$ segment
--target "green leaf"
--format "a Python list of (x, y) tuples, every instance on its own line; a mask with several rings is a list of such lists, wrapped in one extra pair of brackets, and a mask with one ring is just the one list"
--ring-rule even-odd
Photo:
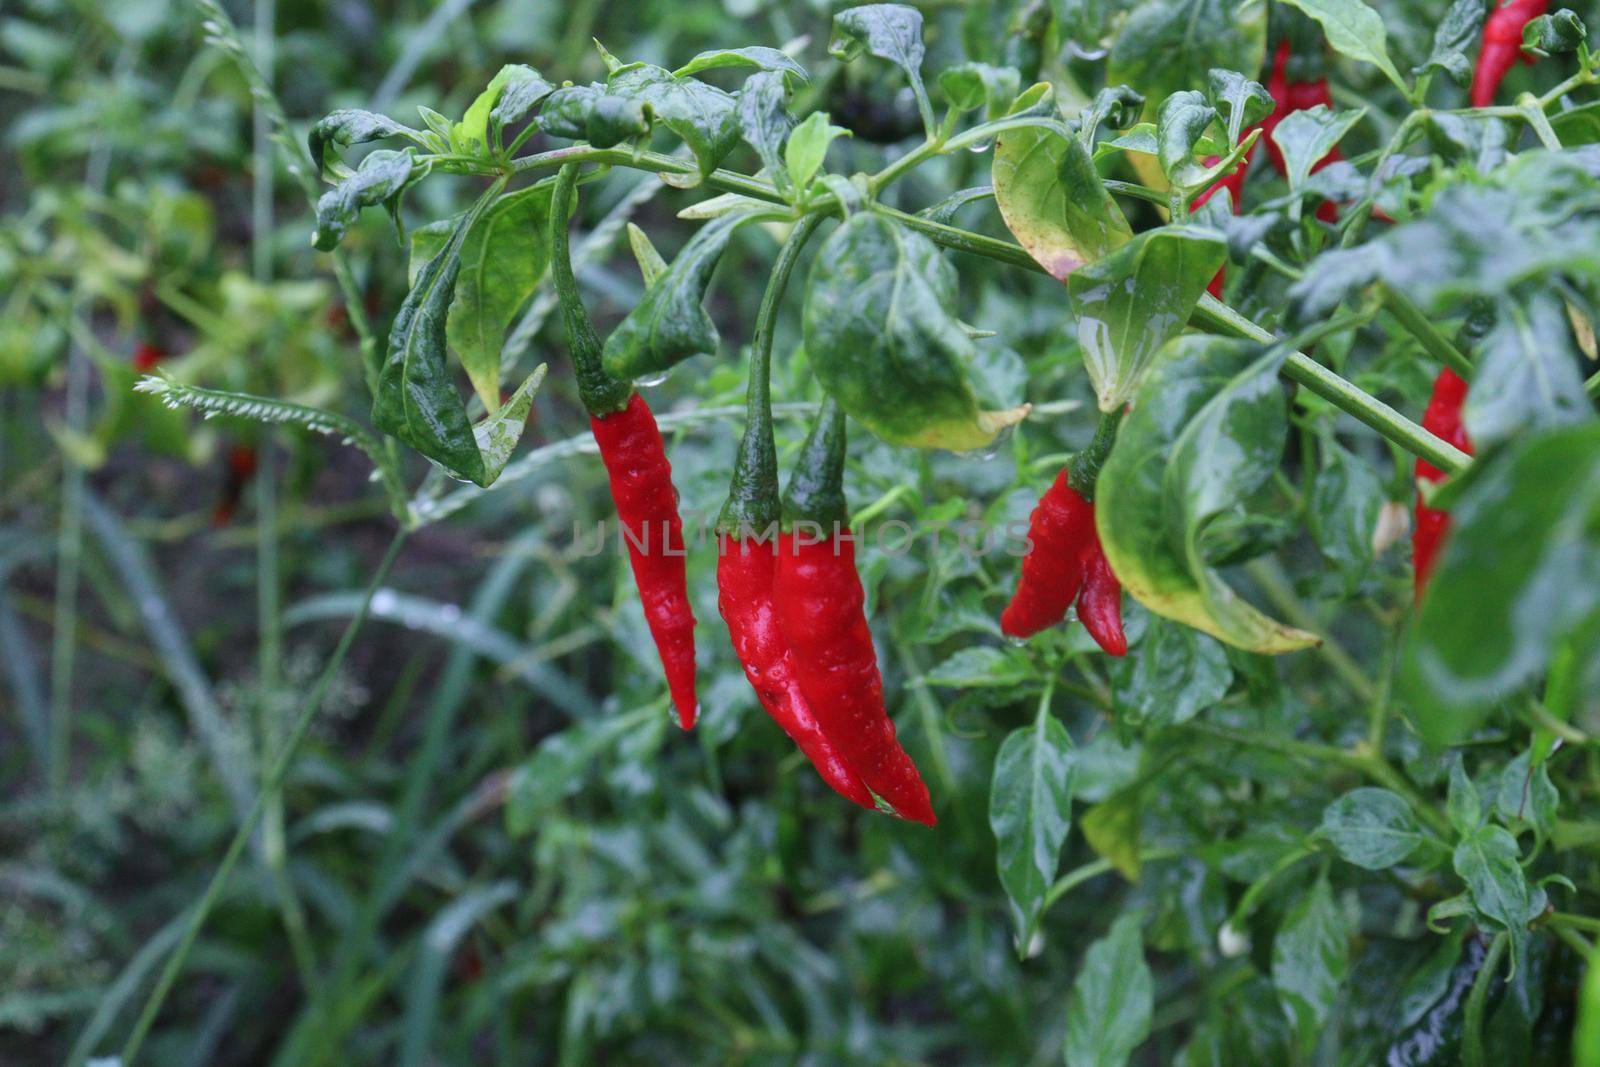
[(1378, 475), (1369, 464), (1355, 456), (1330, 438), (1320, 449), (1320, 460), (1307, 501), (1307, 518), (1310, 531), (1322, 555), (1335, 566), (1342, 594), (1352, 596), (1360, 589), (1374, 562), (1374, 535), (1385, 500), (1384, 487)]
[(626, 228), (630, 248), (639, 266), (644, 283), (647, 288), (655, 284), (656, 280), (667, 271), (668, 265), (656, 249), (645, 231), (630, 221)]
[(804, 315), (805, 347), (819, 381), (847, 412), (887, 442), (915, 447), (966, 450), (985, 447), (1001, 429), (1026, 417), (1026, 406), (1006, 411), (981, 411), (969, 375), (976, 348), (955, 317), (957, 274), (932, 242), (871, 211), (855, 213), (833, 233), (817, 256), (809, 278)]
[(798, 82), (809, 82), (809, 75), (797, 61), (780, 50), (763, 46), (749, 46), (738, 48), (716, 49), (699, 53), (683, 66), (673, 72), (675, 76), (682, 77), (698, 74), (707, 70), (731, 67), (752, 67), (764, 72), (775, 72), (795, 78)]
[(1373, 64), (1403, 93), (1410, 91), (1387, 53), (1387, 37), (1382, 16), (1360, 0), (1282, 0), (1320, 23), (1329, 43), (1334, 50), (1352, 59)]
[(489, 412), (500, 408), (500, 357), (507, 330), (542, 278), (548, 262), (547, 234), (553, 182), (545, 181), (499, 198), (466, 237), (461, 250), (461, 270), (448, 321), (447, 338)]
[(1011, 909), (1018, 948), (1024, 952), (1034, 936), (1046, 896), (1054, 880), (1070, 822), (1072, 794), (1071, 740), (1062, 724), (1042, 708), (1033, 725), (1014, 730), (1003, 743), (995, 761), (988, 817), (996, 841), (998, 872)]
[(1004, 114), (1021, 89), (1020, 74), (1014, 68), (993, 66), (985, 63), (969, 61), (947, 69), (939, 75), (938, 82), (941, 92), (957, 111), (969, 111), (983, 108), (987, 119), (995, 119)]
[(1320, 831), (1346, 861), (1368, 870), (1383, 870), (1403, 862), (1413, 855), (1428, 839), (1420, 829), (1410, 806), (1402, 797), (1385, 789), (1365, 787), (1352, 790), (1331, 803), (1324, 809)]
[(1130, 786), (1110, 796), (1085, 812), (1080, 823), (1085, 840), (1095, 852), (1107, 860), (1130, 882), (1137, 882), (1141, 873), (1142, 863), (1140, 852), (1143, 811), (1143, 796), (1138, 786)]
[(383, 115), (359, 109), (339, 109), (327, 115), (315, 124), (308, 135), (308, 146), (316, 174), (320, 175), (323, 169), (326, 148), (330, 143), (345, 146), (400, 135), (418, 139), (421, 133)]
[(898, 4), (869, 4), (841, 10), (834, 15), (828, 52), (847, 63), (864, 53), (894, 63), (905, 72), (926, 124), (931, 127), (932, 111), (920, 71), (926, 50), (922, 38), (923, 16), (916, 8)]
[(1467, 54), (1479, 38), (1484, 19), (1485, 7), (1484, 0), (1453, 0), (1434, 32), (1431, 50), (1423, 64), (1413, 69), (1413, 73), (1420, 76), (1432, 69), (1442, 69), (1460, 84), (1465, 85), (1471, 80), (1472, 67)]
[(1483, 819), (1482, 799), (1476, 786), (1465, 770), (1464, 762), (1458, 755), (1450, 764), (1447, 804), (1447, 814), (1451, 824), (1459, 836), (1465, 837), (1476, 831)]
[(748, 78), (738, 98), (738, 114), (741, 136), (754, 149), (764, 168), (781, 193), (793, 197), (793, 184), (784, 160), (783, 147), (794, 123), (788, 111), (788, 92), (782, 73), (762, 72)]
[(1560, 797), (1549, 775), (1548, 763), (1542, 762), (1536, 767), (1532, 766), (1532, 752), (1525, 751), (1512, 760), (1502, 771), (1496, 798), (1496, 807), (1502, 818), (1510, 822), (1532, 825), (1541, 839), (1548, 838), (1554, 827)]
[(1288, 912), (1275, 937), (1272, 956), (1272, 978), (1285, 1012), (1294, 1030), (1302, 1053), (1308, 1056), (1329, 1019), (1349, 966), (1349, 941), (1344, 919), (1325, 877), (1317, 880), (1310, 893), (1301, 898)]
[(493, 143), (499, 146), (504, 128), (522, 120), (557, 88), (545, 79), (533, 68), (523, 65), (512, 65), (502, 69), (502, 73), (509, 71), (502, 91), (489, 114), (488, 132)]
[(1537, 16), (1523, 26), (1522, 49), (1543, 56), (1575, 52), (1587, 41), (1587, 29), (1581, 18), (1572, 9), (1562, 8), (1556, 12)]
[(462, 215), (445, 246), (423, 267), (394, 320), (373, 406), (373, 422), (380, 430), (408, 444), (450, 474), (485, 487), (498, 478), (525, 425), (535, 391), (545, 372), (542, 364), (496, 414), (473, 427), (449, 373), (446, 351), (446, 321), (461, 267), (461, 250), (468, 232), (483, 215), (479, 208)]
[(1207, 337), (1181, 337), (1167, 345), (1140, 389), (1097, 484), (1096, 525), (1109, 561), (1127, 591), (1153, 612), (1197, 628), (1239, 648), (1262, 653), (1283, 653), (1315, 644), (1314, 636), (1270, 620), (1237, 596), (1196, 551), (1207, 523), (1267, 481), (1280, 459), (1286, 432), (1284, 400), (1275, 375), (1283, 355), (1241, 342)]
[(1195, 143), (1217, 117), (1217, 111), (1207, 104), (1203, 94), (1192, 89), (1171, 94), (1159, 107), (1157, 122), (1157, 155), (1163, 171), (1173, 186), (1183, 189), (1195, 188), (1205, 179), (1205, 166), (1195, 159)]
[(1095, 386), (1101, 411), (1118, 410), (1132, 397), (1157, 351), (1184, 328), (1199, 298), (1226, 258), (1226, 247), (1219, 232), (1179, 222), (1144, 232), (1113, 252), (1075, 271), (1066, 282), (1086, 369)]
[(809, 189), (812, 181), (824, 163), (828, 147), (835, 138), (850, 135), (850, 131), (830, 124), (826, 112), (813, 112), (797, 125), (790, 134), (785, 149), (785, 158), (788, 172), (797, 189), (803, 192)]
[(1365, 116), (1365, 108), (1353, 111), (1333, 112), (1323, 104), (1312, 108), (1293, 111), (1278, 123), (1270, 135), (1284, 156), (1286, 175), (1291, 190), (1297, 190), (1305, 183), (1313, 166), (1324, 158), (1351, 128)]
[(1084, 264), (1098, 260), (1131, 240), (1132, 228), (1104, 185), (1085, 146), (1064, 128), (1026, 127), (1007, 131), (998, 138), (994, 151), (992, 174), (997, 204), (1005, 223), (1030, 256), (1056, 278), (1063, 281)]
[[(514, 82), (530, 84), (537, 88), (542, 86), (541, 98), (555, 88), (544, 81), (533, 68), (522, 64), (507, 64), (502, 67), (464, 113), (462, 120), (451, 128), (451, 144), (454, 151), (469, 155), (482, 154), (491, 147), (490, 134), (491, 113), (495, 110), (508, 86)], [(494, 131), (498, 135), (498, 124)]]
[(1467, 885), (1473, 904), (1480, 916), (1488, 918), (1510, 933), (1515, 947), (1526, 939), (1528, 922), (1534, 917), (1535, 894), (1531, 892), (1519, 861), (1520, 853), (1516, 840), (1509, 832), (1499, 826), (1484, 825), (1457, 845), (1453, 857), (1453, 868)]
[(1088, 946), (1068, 1004), (1064, 1056), (1067, 1067), (1125, 1067), (1133, 1053), (1150, 1035), (1153, 1007), (1153, 979), (1143, 953), (1140, 914), (1130, 913), (1119, 916), (1106, 936)]
[(608, 78), (606, 89), (611, 94), (638, 101), (650, 109), (656, 122), (667, 127), (690, 149), (696, 159), (701, 177), (708, 175), (737, 144), (741, 135), (736, 98), (722, 90), (692, 78), (679, 78), (662, 68), (644, 64), (638, 64), (618, 69)]
[(957, 650), (939, 664), (928, 671), (923, 680), (929, 685), (960, 689), (1012, 687), (1027, 683), (1035, 677), (1035, 673), (1028, 661), (1013, 650), (987, 646), (974, 646)]
[(640, 99), (610, 93), (599, 84), (565, 86), (555, 90), (546, 97), (536, 121), (541, 130), (551, 135), (585, 141), (599, 148), (611, 147), (625, 140), (648, 133), (650, 129), (650, 111)]
[(392, 205), (408, 186), (425, 174), (426, 169), (417, 167), (411, 148), (399, 151), (375, 150), (366, 157), (357, 171), (319, 199), (316, 210), (317, 222), (312, 241), (314, 247), (322, 251), (331, 251), (339, 245), (363, 208), (382, 203)]
[(1208, 96), (1227, 126), (1229, 146), (1237, 143), (1244, 128), (1264, 119), (1273, 110), (1274, 102), (1271, 95), (1263, 85), (1233, 70), (1213, 67), (1207, 74)]
[(1211, 638), (1195, 630), (1151, 616), (1135, 655), (1112, 659), (1109, 665), (1117, 718), (1130, 725), (1172, 726), (1189, 720), (1225, 696), (1233, 676), (1223, 648)]
[(1553, 650), (1572, 640), (1592, 650), (1600, 600), (1600, 446), (1600, 425), (1593, 423), (1526, 436), (1475, 461), (1473, 475), (1454, 506), (1452, 531), (1427, 593), (1402, 667), (1402, 689), (1420, 733), (1434, 745), (1460, 743), (1482, 723), (1497, 702), (1511, 697), (1545, 670)]
[(1532, 432), (1586, 421), (1594, 418), (1594, 407), (1585, 392), (1580, 357), (1573, 343), (1566, 306), (1553, 292), (1530, 292), (1523, 302), (1500, 301), (1495, 326), (1482, 343), (1482, 353), (1465, 407), (1465, 422), (1471, 439), (1478, 448)]
[(1142, 95), (1128, 86), (1120, 85), (1110, 85), (1099, 90), (1091, 102), (1078, 115), (1078, 139), (1087, 147), (1093, 148), (1096, 142), (1096, 134), (1101, 126), (1116, 130), (1124, 130), (1136, 124), (1142, 116), (1145, 101)]
[[(1146, 118), (1153, 118), (1159, 102), (1176, 92), (1206, 85), (1211, 68), (1260, 69), (1266, 56), (1266, 5), (1232, 0), (1144, 0), (1125, 18), (1113, 41), (1106, 71), (1106, 84), (1127, 84), (1146, 98)], [(1131, 156), (1130, 161), (1146, 184), (1159, 186), (1164, 177), (1155, 158)]]
[(702, 304), (713, 272), (736, 228), (760, 216), (750, 213), (735, 213), (722, 216), (702, 227), (678, 254), (664, 273), (652, 282), (643, 297), (606, 340), (603, 356), (606, 369), (616, 377), (630, 379), (659, 375), (692, 355), (717, 353), (718, 331)]

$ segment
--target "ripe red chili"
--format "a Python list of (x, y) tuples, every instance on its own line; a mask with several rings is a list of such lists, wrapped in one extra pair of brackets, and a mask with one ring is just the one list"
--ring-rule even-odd
[(737, 539), (726, 533), (720, 535), (717, 575), (720, 611), (728, 626), (734, 650), (763, 708), (796, 744), (832, 789), (863, 808), (876, 809), (871, 793), (821, 727), (802, 692), (793, 654), (779, 627), (773, 592), (779, 549), (775, 540)]
[(243, 497), (244, 490), (257, 471), (258, 455), (254, 445), (233, 445), (227, 451), (223, 483), (211, 517), (211, 525), (218, 528), (228, 525), (232, 520)]
[(1018, 587), (1000, 620), (1003, 634), (1023, 639), (1061, 622), (1076, 599), (1079, 618), (1093, 639), (1111, 656), (1125, 655), (1127, 646), (1120, 615), (1121, 588), (1104, 554), (1095, 525), (1094, 507), (1088, 495), (1114, 440), (1120, 413), (1103, 417), (1094, 442), (1061, 471), (1030, 516), (1029, 551), (1023, 559)]
[(855, 565), (855, 541), (847, 526), (842, 481), (845, 446), (843, 411), (829, 398), (804, 445), (782, 512), (786, 528), (780, 536), (773, 594), (780, 632), (792, 653), (800, 689), (828, 738), (863, 782), (901, 817), (931, 826), (937, 823), (929, 794), (913, 762), (898, 741), (884, 701), (882, 681), (864, 609), (864, 594)]
[(1492, 11), (1485, 23), (1480, 55), (1475, 68), (1471, 91), (1471, 102), (1473, 107), (1485, 107), (1492, 104), (1503, 79), (1518, 60), (1531, 64), (1536, 58), (1521, 51), (1523, 32), (1526, 24), (1547, 11), (1547, 0), (1512, 0)]
[(610, 376), (601, 365), (601, 345), (581, 300), (571, 266), (568, 235), (570, 205), (575, 191), (577, 167), (569, 164), (558, 173), (550, 222), (551, 269), (569, 340), (580, 397), (591, 418), (591, 428), (607, 470), (611, 493), (627, 542), (630, 561), (647, 622), (661, 658), (680, 725), (691, 729), (696, 718), (694, 618), (687, 591), (684, 543), (676, 493), (659, 428), (649, 406), (629, 385)]
[[(1422, 422), (1425, 429), (1468, 454), (1473, 451), (1462, 418), (1462, 409), (1468, 393), (1468, 384), (1447, 366), (1436, 377), (1431, 397)], [(1419, 490), (1416, 500), (1413, 539), (1414, 577), (1416, 595), (1420, 600), (1448, 533), (1450, 522), (1448, 512), (1426, 506)], [(1417, 481), (1434, 483), (1443, 481), (1447, 475), (1420, 457), (1414, 466)]]
[(140, 373), (147, 373), (154, 369), (168, 354), (166, 350), (159, 345), (148, 341), (141, 342), (135, 347), (132, 364), (134, 369)]

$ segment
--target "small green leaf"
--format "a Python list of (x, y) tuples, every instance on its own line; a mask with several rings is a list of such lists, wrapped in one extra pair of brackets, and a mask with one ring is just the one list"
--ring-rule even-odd
[(1218, 114), (1198, 91), (1186, 90), (1171, 95), (1160, 105), (1157, 121), (1157, 154), (1163, 171), (1172, 185), (1183, 190), (1197, 187), (1205, 178), (1205, 165), (1195, 159), (1195, 144)]
[(676, 77), (665, 69), (645, 64), (636, 64), (618, 69), (608, 79), (605, 89), (608, 93), (637, 101), (649, 108), (656, 122), (667, 127), (690, 149), (696, 159), (701, 177), (709, 174), (736, 145), (741, 137), (737, 103), (732, 95), (696, 79)]
[(817, 256), (809, 278), (804, 315), (805, 347), (821, 385), (850, 414), (887, 442), (915, 447), (966, 450), (985, 447), (1001, 429), (1026, 416), (1026, 406), (1006, 411), (982, 411), (969, 377), (976, 347), (955, 317), (957, 280), (955, 271), (932, 242), (870, 211), (853, 214), (831, 236)]
[(785, 158), (788, 172), (797, 189), (803, 192), (809, 189), (812, 181), (824, 163), (828, 147), (835, 138), (850, 135), (850, 131), (830, 124), (827, 113), (813, 112), (798, 124), (790, 134), (785, 149)]
[(1229, 146), (1236, 144), (1245, 128), (1263, 119), (1273, 110), (1274, 102), (1271, 95), (1262, 84), (1230, 69), (1214, 68), (1207, 73), (1208, 96), (1227, 126)]
[(317, 205), (317, 222), (312, 241), (314, 247), (322, 251), (331, 251), (339, 245), (363, 208), (382, 203), (393, 203), (424, 171), (417, 167), (410, 148), (399, 151), (375, 150), (366, 157), (358, 170), (320, 198)]
[(531, 66), (513, 65), (503, 69), (502, 73), (509, 70), (502, 92), (490, 111), (488, 129), (492, 142), (499, 146), (504, 128), (521, 120), (550, 95), (557, 87), (544, 79)]
[(1449, 820), (1459, 836), (1465, 837), (1475, 832), (1483, 819), (1482, 799), (1476, 786), (1465, 770), (1464, 762), (1458, 755), (1452, 762), (1450, 767), (1447, 803), (1447, 813)]
[(659, 277), (667, 271), (668, 265), (656, 249), (645, 231), (631, 221), (626, 228), (631, 250), (640, 268), (642, 278), (647, 289), (654, 284)]
[(1236, 341), (1193, 336), (1177, 338), (1164, 349), (1139, 391), (1097, 484), (1096, 523), (1107, 557), (1125, 589), (1151, 611), (1199, 629), (1233, 646), (1260, 653), (1286, 653), (1316, 643), (1316, 637), (1273, 621), (1239, 598), (1198, 551), (1207, 522), (1247, 497), (1271, 476), (1280, 459), (1287, 429), (1283, 394), (1275, 376), (1283, 354)]
[(1536, 897), (1528, 885), (1520, 861), (1520, 850), (1514, 837), (1500, 826), (1485, 825), (1459, 843), (1454, 851), (1453, 868), (1466, 884), (1477, 913), (1510, 932), (1514, 945), (1519, 945), (1527, 938), (1527, 925), (1534, 916)]
[(926, 50), (922, 38), (923, 15), (914, 8), (899, 4), (869, 4), (841, 10), (834, 15), (831, 39), (828, 48), (830, 54), (848, 63), (864, 52), (897, 65), (905, 72), (924, 118), (924, 123), (931, 127), (932, 111), (920, 71)]
[(1502, 771), (1495, 804), (1502, 818), (1515, 824), (1532, 825), (1540, 838), (1548, 838), (1554, 827), (1560, 797), (1550, 778), (1547, 763), (1540, 763), (1536, 768), (1531, 765), (1532, 752), (1523, 752), (1509, 763)]
[(1368, 870), (1383, 870), (1403, 862), (1412, 856), (1427, 840), (1418, 825), (1410, 806), (1403, 798), (1385, 789), (1366, 787), (1353, 790), (1328, 805), (1323, 812), (1321, 831), (1346, 861)]
[(1170, 726), (1186, 722), (1225, 696), (1233, 675), (1223, 648), (1213, 639), (1193, 629), (1151, 615), (1135, 655), (1112, 659), (1109, 666), (1117, 718), (1130, 725)]
[(1130, 786), (1106, 798), (1084, 813), (1080, 825), (1086, 841), (1094, 851), (1108, 861), (1130, 882), (1137, 883), (1142, 867), (1140, 847), (1142, 833), (1143, 797), (1138, 786)]
[(1371, 465), (1355, 456), (1330, 438), (1320, 450), (1320, 459), (1307, 500), (1307, 521), (1320, 553), (1336, 568), (1341, 593), (1351, 597), (1360, 589), (1374, 562), (1374, 535), (1385, 500), (1383, 484)]
[(748, 78), (738, 98), (738, 114), (741, 136), (755, 151), (765, 170), (781, 193), (792, 196), (793, 184), (784, 160), (783, 147), (794, 123), (788, 111), (788, 92), (782, 73), (762, 72)]
[(1067, 1067), (1126, 1067), (1132, 1054), (1150, 1035), (1153, 1009), (1153, 979), (1143, 953), (1140, 914), (1132, 913), (1119, 916), (1105, 937), (1088, 946), (1068, 1004), (1064, 1056)]
[(1012, 687), (1028, 683), (1036, 676), (1029, 662), (1013, 650), (987, 646), (976, 646), (959, 649), (926, 673), (924, 680), (927, 684), (940, 687), (962, 689)]
[(735, 230), (758, 216), (750, 213), (735, 213), (719, 217), (701, 228), (679, 253), (667, 270), (650, 285), (642, 299), (615, 329), (605, 343), (603, 359), (607, 370), (616, 377), (627, 379), (656, 376), (694, 355), (716, 353), (719, 339), (717, 329), (702, 304), (714, 270)]
[(453, 150), (462, 154), (474, 155), (484, 153), (490, 145), (490, 119), (508, 85), (514, 81), (544, 83), (546, 93), (554, 89), (542, 80), (533, 68), (520, 64), (509, 64), (502, 67), (464, 113), (462, 120), (452, 127), (450, 140)]
[(1419, 76), (1432, 69), (1444, 70), (1459, 84), (1466, 84), (1471, 80), (1472, 67), (1467, 54), (1479, 38), (1484, 19), (1485, 0), (1453, 0), (1435, 30), (1429, 55), (1422, 65), (1414, 68), (1413, 73)]
[(1272, 979), (1303, 1053), (1308, 1056), (1330, 1017), (1349, 966), (1349, 941), (1345, 922), (1326, 878), (1318, 878), (1311, 891), (1289, 910), (1273, 943)]
[(1020, 90), (1020, 74), (1013, 68), (992, 66), (985, 63), (969, 61), (947, 69), (939, 75), (938, 83), (941, 91), (953, 108), (959, 111), (968, 111), (984, 108), (986, 119), (993, 119), (1004, 115)]
[(716, 49), (699, 53), (683, 66), (673, 72), (676, 77), (695, 75), (707, 70), (730, 67), (753, 67), (761, 71), (776, 72), (801, 82), (809, 82), (809, 75), (797, 61), (780, 50), (763, 46), (749, 46), (737, 48)]
[(1365, 108), (1353, 111), (1333, 112), (1323, 104), (1312, 108), (1293, 111), (1279, 122), (1270, 135), (1283, 154), (1287, 179), (1292, 190), (1297, 190), (1305, 183), (1313, 166), (1327, 156), (1347, 132), (1365, 116)]
[(1573, 342), (1566, 306), (1554, 293), (1533, 292), (1523, 301), (1500, 300), (1495, 326), (1482, 343), (1480, 358), (1465, 407), (1465, 421), (1470, 438), (1478, 448), (1544, 429), (1585, 422), (1594, 418), (1594, 408), (1585, 391), (1580, 359)]
[(330, 143), (345, 146), (400, 135), (408, 136), (415, 140), (420, 137), (420, 133), (383, 115), (359, 109), (339, 109), (327, 115), (315, 124), (308, 135), (308, 147), (316, 173), (320, 175), (323, 169), (326, 148)]
[(1098, 129), (1103, 126), (1113, 130), (1125, 130), (1139, 122), (1143, 112), (1145, 103), (1144, 96), (1126, 85), (1110, 85), (1099, 90), (1091, 102), (1079, 113), (1078, 138), (1087, 147), (1094, 148)]
[(592, 84), (565, 86), (555, 90), (546, 97), (536, 121), (541, 130), (551, 135), (585, 141), (599, 148), (611, 147), (625, 140), (648, 133), (650, 129), (650, 112), (642, 100), (609, 93), (603, 85)]
[(1373, 64), (1403, 93), (1410, 91), (1387, 53), (1387, 37), (1382, 16), (1360, 0), (1282, 0), (1320, 23), (1329, 43), (1334, 50), (1352, 59)]
[(1123, 246), (1071, 274), (1067, 286), (1085, 366), (1096, 388), (1100, 410), (1111, 411), (1122, 407), (1133, 395), (1158, 350), (1185, 327), (1194, 306), (1227, 256), (1222, 236), (1213, 230), (1180, 223), (1145, 231)]
[(995, 837), (999, 876), (1010, 904), (1018, 948), (1025, 951), (1037, 927), (1046, 895), (1053, 882), (1070, 822), (1072, 791), (1071, 740), (1062, 724), (1043, 708), (1032, 726), (1018, 728), (1007, 737), (995, 760), (989, 808), (989, 822)]
[(1526, 51), (1543, 56), (1576, 52), (1587, 40), (1587, 30), (1583, 20), (1571, 9), (1563, 8), (1553, 13), (1539, 15), (1526, 23), (1523, 29), (1522, 48)]
[(997, 205), (1008, 228), (1033, 259), (1062, 282), (1085, 263), (1099, 260), (1132, 239), (1131, 227), (1102, 182), (1086, 147), (1065, 129), (1026, 127), (1007, 131), (998, 138), (993, 158), (993, 181)]

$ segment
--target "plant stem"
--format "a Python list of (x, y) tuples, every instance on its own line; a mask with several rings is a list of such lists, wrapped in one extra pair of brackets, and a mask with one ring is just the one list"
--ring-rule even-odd
[(1481, 968), (1477, 974), (1463, 1010), (1463, 1024), (1461, 1057), (1462, 1067), (1484, 1067), (1485, 1057), (1483, 1042), (1483, 1029), (1488, 993), (1499, 965), (1507, 950), (1510, 935), (1503, 932), (1496, 935)]
[(406, 531), (398, 529), (366, 590), (359, 610), (351, 617), (313, 689), (266, 775), (249, 811), (235, 833), (206, 890), (192, 908), (182, 936), (161, 973), (121, 1051), (119, 1067), (132, 1067), (148, 1032), (182, 970), (204, 923), (220, 898), (233, 869), (266, 810), (267, 802), (281, 790), (295, 757), (329, 689), (367, 615), (374, 594), (382, 586), (404, 542)]
[[(1295, 593), (1281, 566), (1273, 556), (1255, 560), (1246, 565), (1246, 570), (1278, 611), (1294, 626), (1312, 632), (1323, 629)], [(1324, 635), (1316, 651), (1363, 703), (1372, 703), (1377, 689), (1353, 657), (1331, 635)]]
[(1470, 377), (1473, 365), (1462, 352), (1447, 338), (1436, 327), (1407, 296), (1400, 291), (1384, 287), (1384, 306), (1406, 330), (1413, 335), (1433, 357), (1463, 377)]

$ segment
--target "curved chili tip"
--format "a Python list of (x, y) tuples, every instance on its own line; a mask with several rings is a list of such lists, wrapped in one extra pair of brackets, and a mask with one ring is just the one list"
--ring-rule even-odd
[(1084, 585), (1077, 604), (1079, 618), (1090, 635), (1105, 652), (1114, 657), (1125, 656), (1127, 645), (1121, 617), (1121, 587), (1111, 568), (1097, 536), (1085, 550), (1084, 571)]

